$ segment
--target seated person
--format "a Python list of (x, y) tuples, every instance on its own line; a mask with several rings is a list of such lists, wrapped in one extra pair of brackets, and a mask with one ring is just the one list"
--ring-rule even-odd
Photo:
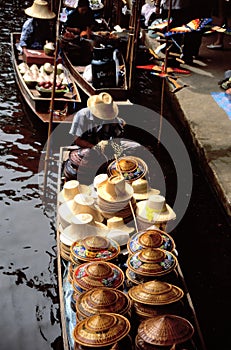
[(32, 6), (26, 9), (25, 13), (32, 18), (27, 19), (23, 25), (20, 40), (20, 46), (22, 51), (26, 48), (33, 49), (42, 50), (47, 41), (54, 41), (54, 37), (52, 29), (50, 24), (50, 20), (55, 18), (55, 13), (51, 12), (48, 7), (48, 2), (41, 0), (35, 0)]
[(64, 38), (74, 38), (77, 34), (81, 37), (85, 37), (89, 39), (91, 35), (91, 29), (95, 21), (94, 22), (94, 17), (92, 9), (90, 8), (89, 1), (87, 0), (79, 0), (77, 8), (68, 15), (67, 20), (64, 25), (65, 32), (64, 33)]

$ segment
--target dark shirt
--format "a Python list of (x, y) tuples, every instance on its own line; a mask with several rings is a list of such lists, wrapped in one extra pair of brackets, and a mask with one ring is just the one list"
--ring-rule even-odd
[(35, 49), (41, 50), (46, 43), (46, 41), (52, 41), (54, 40), (49, 22), (46, 20), (39, 20), (39, 21), (34, 18), (29, 18), (23, 25), (21, 33), (20, 42), (20, 46)]
[(89, 7), (89, 10), (84, 14), (79, 14), (78, 9), (77, 9), (68, 15), (67, 21), (65, 23), (65, 27), (76, 28), (80, 29), (80, 31), (83, 31), (87, 29), (87, 27), (91, 27), (92, 26), (94, 22), (94, 17), (93, 12)]

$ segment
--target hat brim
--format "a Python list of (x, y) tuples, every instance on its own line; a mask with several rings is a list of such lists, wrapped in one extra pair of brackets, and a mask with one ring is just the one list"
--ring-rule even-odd
[(145, 200), (137, 203), (136, 213), (138, 217), (139, 217), (144, 221), (148, 223), (163, 222), (165, 222), (176, 219), (176, 215), (172, 208), (167, 204), (166, 205), (167, 210), (165, 212), (157, 213), (153, 213), (153, 218), (150, 222), (148, 219), (146, 215), (146, 212), (147, 200)]
[(87, 105), (91, 113), (96, 117), (103, 120), (111, 120), (115, 119), (118, 115), (119, 112), (117, 104), (113, 101), (112, 105), (110, 105), (111, 108), (108, 107), (106, 112), (106, 107), (104, 111), (102, 107), (101, 109), (99, 105), (94, 103), (96, 99), (97, 95), (92, 95), (94, 96), (90, 96), (87, 101)]
[(134, 227), (129, 227), (125, 225), (121, 225), (121, 226), (114, 228), (109, 229), (109, 233), (112, 231), (117, 230), (122, 231), (126, 233), (130, 234), (134, 233), (135, 229)]
[(42, 19), (54, 19), (56, 16), (56, 14), (52, 12), (45, 13), (41, 12), (42, 13), (34, 11), (35, 10), (31, 7), (30, 7), (26, 9), (25, 8), (25, 13), (29, 16), (33, 18)]
[(114, 197), (108, 193), (106, 189), (107, 187), (107, 180), (100, 184), (97, 190), (98, 196), (100, 197), (104, 200), (108, 202), (114, 202), (112, 203), (118, 202), (129, 201), (132, 197), (134, 192), (132, 186), (127, 183), (125, 183), (125, 191), (121, 197)]
[[(73, 199), (76, 194), (74, 194), (74, 196), (65, 196), (65, 191), (63, 188), (62, 191), (59, 192), (58, 197), (58, 201), (59, 203), (63, 203), (69, 200), (72, 200)], [(91, 191), (92, 192), (90, 187), (86, 185), (79, 185), (79, 193), (83, 193), (89, 195), (91, 195)]]
[(138, 193), (134, 192), (133, 197), (137, 200), (144, 200), (148, 199), (151, 195), (159, 195), (160, 193), (160, 191), (156, 189), (151, 189), (147, 192), (143, 193)]

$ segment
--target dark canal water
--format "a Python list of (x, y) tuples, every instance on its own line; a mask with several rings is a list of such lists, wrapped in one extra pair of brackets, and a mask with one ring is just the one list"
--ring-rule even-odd
[[(62, 349), (57, 285), (55, 239), (53, 212), (45, 211), (41, 200), (42, 194), (39, 185), (39, 162), (46, 139), (47, 131), (31, 124), (31, 115), (23, 109), (15, 81), (11, 62), (10, 35), (11, 31), (19, 31), (25, 19), (23, 9), (29, 6), (31, 2), (14, 0), (1, 2), (0, 23), (1, 36), (0, 51), (1, 55), (0, 66), (0, 124), (1, 178), (0, 183), (1, 207), (0, 240), (0, 350), (31, 350)], [(219, 205), (189, 144), (190, 155), (193, 171), (193, 189), (190, 203), (184, 217), (175, 229), (174, 236), (179, 253), (179, 258), (198, 316), (202, 331), (208, 350), (231, 350), (230, 295), (231, 248), (230, 229), (226, 216)], [(136, 103), (145, 105), (158, 111), (157, 96), (153, 87), (154, 77), (140, 76)], [(182, 126), (177, 125), (178, 131), (185, 141), (188, 135)], [(175, 124), (174, 116), (169, 110), (170, 123)]]

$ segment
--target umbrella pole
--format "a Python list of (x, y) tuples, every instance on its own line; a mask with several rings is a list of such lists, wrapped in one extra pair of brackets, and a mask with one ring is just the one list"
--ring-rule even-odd
[(56, 29), (56, 43), (54, 59), (54, 76), (52, 90), (50, 105), (50, 112), (48, 130), (48, 134), (46, 147), (46, 151), (44, 169), (44, 174), (43, 193), (43, 197), (46, 198), (47, 194), (47, 185), (48, 169), (50, 158), (51, 142), (51, 138), (53, 119), (54, 108), (55, 92), (56, 81), (57, 69), (57, 61), (59, 49), (59, 19), (61, 7), (61, 0), (59, 3), (59, 7), (57, 16)]

